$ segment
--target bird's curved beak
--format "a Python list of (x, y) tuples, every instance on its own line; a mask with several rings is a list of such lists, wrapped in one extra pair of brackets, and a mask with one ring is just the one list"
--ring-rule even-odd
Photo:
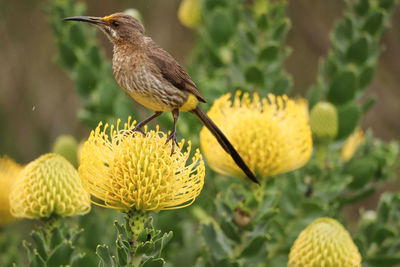
[(104, 21), (99, 17), (81, 16), (76, 16), (74, 17), (70, 17), (64, 18), (61, 20), (66, 21), (80, 21), (89, 23), (98, 25), (100, 24), (104, 24)]

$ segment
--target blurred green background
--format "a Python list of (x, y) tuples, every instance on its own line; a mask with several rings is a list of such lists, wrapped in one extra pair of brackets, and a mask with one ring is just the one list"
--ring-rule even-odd
[[(75, 116), (81, 105), (71, 80), (54, 60), (56, 49), (46, 13), (48, 1), (30, 1), (26, 0), (8, 1), (3, 0), (0, 4), (0, 91), (0, 154), (7, 154), (21, 163), (26, 163), (42, 154), (51, 150), (51, 145), (59, 134), (71, 134), (83, 140), (90, 131)], [(341, 0), (322, 1), (318, 0), (290, 1), (288, 11), (292, 24), (288, 37), (288, 44), (293, 50), (285, 65), (287, 71), (293, 76), (294, 82), (293, 95), (304, 94), (306, 90), (315, 80), (318, 62), (329, 50), (329, 33), (335, 21), (341, 16), (344, 6)], [(385, 49), (380, 58), (377, 72), (368, 94), (374, 94), (377, 98), (376, 104), (363, 119), (363, 129), (372, 128), (376, 137), (388, 140), (399, 139), (400, 121), (396, 115), (400, 113), (400, 60), (400, 32), (398, 27), (391, 27), (385, 34), (383, 40)], [(180, 24), (177, 17), (177, 11), (180, 0), (99, 1), (87, 0), (88, 15), (103, 16), (130, 8), (137, 8), (144, 17), (147, 34), (168, 51), (183, 65), (190, 54), (196, 34)], [(111, 58), (112, 48), (105, 36), (99, 34), (98, 37), (106, 48), (107, 56)], [(400, 25), (400, 7), (397, 5), (391, 24)]]

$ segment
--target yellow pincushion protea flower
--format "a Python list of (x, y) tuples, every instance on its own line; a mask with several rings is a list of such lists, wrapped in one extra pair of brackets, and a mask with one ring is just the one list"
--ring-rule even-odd
[[(253, 101), (246, 92), (241, 98), (241, 92), (237, 92), (233, 104), (230, 99), (231, 95), (227, 94), (216, 100), (208, 113), (209, 117), (218, 125), (232, 143), (252, 171), (263, 176), (274, 175), (294, 170), (301, 167), (307, 163), (312, 151), (312, 139), (311, 132), (303, 106), (285, 96), (275, 96), (271, 94), (261, 100), (258, 94), (253, 94)], [(226, 152), (218, 145), (217, 141), (207, 129), (203, 128), (200, 134), (201, 147), (210, 167), (221, 174), (243, 176), (241, 171)]]
[(349, 234), (341, 224), (335, 220), (330, 218), (319, 218), (312, 223), (305, 229), (300, 234), (294, 243), (290, 251), (288, 266), (291, 267), (318, 267), (323, 266), (352, 267), (361, 267), (361, 257), (358, 250)]
[(90, 196), (84, 189), (79, 178), (77, 170), (64, 158), (58, 154), (50, 153), (42, 156), (26, 165), (19, 174), (10, 194), (10, 203), (12, 215), (16, 217), (33, 218), (47, 218), (54, 215), (63, 217), (86, 214), (90, 211)]
[(0, 226), (10, 221), (14, 218), (10, 213), (9, 194), (10, 196), (11, 187), (14, 183), (19, 173), (22, 169), (22, 166), (18, 164), (11, 159), (5, 156), (6, 157), (0, 157)]
[[(146, 132), (146, 137), (137, 132), (131, 133), (136, 124), (129, 119), (121, 130), (119, 119), (116, 127), (106, 125), (102, 130), (102, 123), (92, 132), (82, 151), (79, 173), (85, 187), (94, 197), (94, 203), (101, 206), (123, 211), (135, 210), (142, 211), (173, 209), (181, 208), (190, 205), (200, 193), (204, 183), (205, 167), (200, 153), (197, 149), (192, 163), (186, 166), (185, 165), (190, 153), (191, 145), (189, 140), (187, 151), (183, 153), (181, 149), (177, 148), (172, 156), (170, 143), (166, 144), (166, 135), (158, 130)], [(179, 148), (183, 147), (185, 141), (180, 141)]]
[(357, 128), (354, 133), (350, 136), (349, 136), (344, 145), (341, 151), (341, 157), (344, 162), (346, 162), (350, 160), (353, 156), (358, 147), (365, 141), (365, 137), (363, 132), (361, 128)]

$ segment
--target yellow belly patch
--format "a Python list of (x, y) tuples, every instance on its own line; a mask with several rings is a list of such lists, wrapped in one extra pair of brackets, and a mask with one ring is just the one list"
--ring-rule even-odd
[(198, 101), (197, 97), (193, 94), (189, 94), (189, 95), (186, 101), (179, 109), (181, 111), (189, 111), (193, 110), (197, 107)]

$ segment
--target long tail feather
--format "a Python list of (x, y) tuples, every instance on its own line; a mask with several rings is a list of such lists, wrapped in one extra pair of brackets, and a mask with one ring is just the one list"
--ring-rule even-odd
[(203, 123), (210, 131), (215, 137), (224, 150), (229, 154), (230, 154), (235, 163), (240, 167), (247, 176), (251, 180), (256, 183), (259, 184), (258, 180), (253, 173), (246, 164), (233, 146), (223, 133), (207, 115), (207, 114), (202, 111), (198, 106), (195, 110), (190, 111), (195, 114)]

